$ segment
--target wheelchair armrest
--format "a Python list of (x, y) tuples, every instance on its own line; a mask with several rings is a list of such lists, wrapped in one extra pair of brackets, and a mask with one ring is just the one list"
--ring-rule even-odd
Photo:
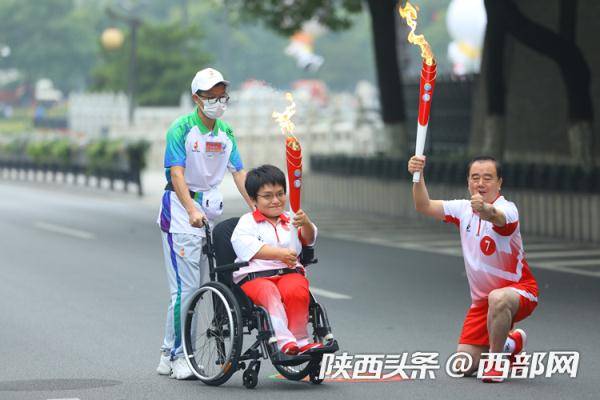
[(318, 259), (314, 258), (316, 259), (308, 260), (302, 260), (301, 264), (305, 267), (312, 264), (316, 264), (318, 263)]
[(242, 267), (248, 266), (250, 264), (247, 262), (240, 262), (238, 263), (233, 263), (215, 267), (215, 272), (218, 273), (233, 271), (237, 271)]
[(301, 264), (305, 267), (311, 264), (315, 264), (318, 263), (318, 259), (315, 258), (315, 250), (313, 246), (302, 246), (302, 251), (300, 256), (300, 260)]

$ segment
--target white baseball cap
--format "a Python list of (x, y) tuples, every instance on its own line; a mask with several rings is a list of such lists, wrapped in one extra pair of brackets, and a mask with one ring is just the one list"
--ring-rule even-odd
[(203, 91), (209, 90), (216, 85), (220, 83), (227, 85), (229, 85), (229, 81), (224, 80), (223, 75), (218, 71), (212, 68), (206, 68), (197, 72), (191, 83), (191, 90), (194, 95), (198, 90)]

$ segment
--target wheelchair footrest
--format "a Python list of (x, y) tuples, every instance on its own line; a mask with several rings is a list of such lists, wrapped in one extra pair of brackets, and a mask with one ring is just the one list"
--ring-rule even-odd
[(304, 354), (312, 356), (313, 359), (319, 358), (320, 359), (321, 358), (323, 354), (332, 353), (334, 353), (340, 349), (336, 340), (332, 340), (332, 341), (325, 345), (321, 348), (317, 348), (309, 350), (309, 351)]
[(273, 365), (279, 365), (292, 366), (299, 365), (312, 360), (312, 356), (307, 354), (290, 356), (279, 352), (270, 355), (270, 357)]
[(337, 340), (333, 340), (324, 345), (324, 347), (311, 350), (308, 354), (313, 355), (330, 353), (334, 353), (339, 350), (339, 346)]
[(323, 354), (330, 353), (334, 353), (339, 350), (339, 346), (336, 340), (332, 340), (332, 341), (328, 343), (322, 348), (311, 350), (305, 354), (292, 356), (288, 355), (278, 352), (271, 354), (271, 358), (272, 364), (277, 365), (283, 365), (292, 366), (297, 365), (316, 359), (320, 359)]

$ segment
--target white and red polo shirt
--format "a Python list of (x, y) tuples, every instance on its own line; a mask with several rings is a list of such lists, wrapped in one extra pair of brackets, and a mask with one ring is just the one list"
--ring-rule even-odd
[(519, 218), (518, 211), (514, 203), (507, 201), (503, 196), (499, 196), (493, 203), (494, 207), (503, 212), (506, 218), (506, 225), (502, 227), (495, 226), (491, 222), (481, 219), (478, 214), (473, 212), (470, 200), (452, 200), (443, 202), (445, 222), (454, 223), (459, 228), (463, 255), (473, 305), (477, 305), (487, 300), (488, 295), (492, 290), (509, 286), (513, 287), (518, 293), (532, 301), (537, 302), (538, 290), (537, 283), (531, 272), (526, 260), (519, 225)]
[[(253, 258), (260, 249), (265, 245), (283, 248), (293, 248), (299, 256), (302, 249), (302, 245), (299, 240), (293, 240), (292, 234), (297, 231), (290, 222), (290, 212), (285, 212), (280, 215), (276, 224), (274, 224), (257, 209), (253, 212), (244, 214), (240, 219), (232, 235), (231, 240), (234, 250), (237, 256), (235, 262), (249, 261), (249, 266), (240, 268), (240, 270), (233, 272), (233, 281), (236, 283), (243, 279), (248, 273), (253, 272), (286, 268), (291, 268), (280, 260), (266, 260)], [(317, 230), (316, 225), (312, 224), (315, 231), (315, 242), (316, 240)], [(298, 260), (296, 267), (303, 268)], [(307, 245), (314, 245), (314, 242)]]

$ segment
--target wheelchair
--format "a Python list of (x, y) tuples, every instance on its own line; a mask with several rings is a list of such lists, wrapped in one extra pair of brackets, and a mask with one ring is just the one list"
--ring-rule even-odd
[[(308, 376), (310, 383), (319, 384), (323, 381), (319, 376), (323, 354), (335, 352), (340, 348), (333, 336), (325, 310), (310, 293), (309, 322), (312, 327), (313, 340), (324, 343), (323, 348), (309, 354), (291, 356), (284, 354), (279, 350), (269, 314), (265, 308), (254, 305), (240, 287), (233, 283), (232, 273), (242, 267), (247, 266), (248, 262), (234, 263), (236, 256), (230, 241), (231, 236), (240, 218), (231, 218), (216, 225), (212, 237), (208, 224), (205, 225), (206, 241), (203, 251), (208, 256), (210, 281), (201, 286), (190, 298), (185, 313), (182, 336), (184, 354), (189, 365), (195, 376), (205, 384), (215, 386), (223, 385), (237, 370), (243, 370), (243, 383), (246, 388), (254, 388), (258, 382), (261, 360), (269, 358), (275, 369), (284, 377), (290, 380), (299, 381)], [(316, 262), (313, 247), (304, 247), (300, 256), (301, 264), (305, 267)], [(257, 332), (255, 341), (242, 355), (244, 335), (252, 335), (253, 330)]]

